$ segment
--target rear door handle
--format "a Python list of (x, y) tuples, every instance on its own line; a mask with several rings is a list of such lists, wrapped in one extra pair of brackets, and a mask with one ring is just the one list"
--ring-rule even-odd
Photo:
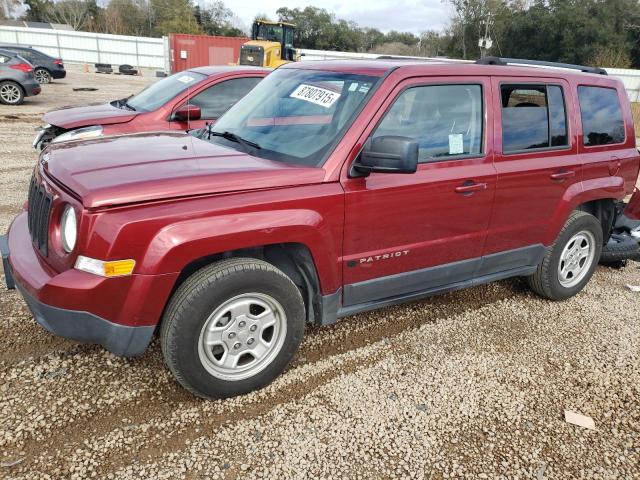
[(575, 177), (575, 171), (560, 171), (550, 175), (551, 180), (562, 180)]
[(468, 195), (478, 191), (487, 190), (487, 183), (478, 183), (471, 181), (466, 181), (464, 184), (455, 188), (455, 192), (460, 194), (464, 194)]

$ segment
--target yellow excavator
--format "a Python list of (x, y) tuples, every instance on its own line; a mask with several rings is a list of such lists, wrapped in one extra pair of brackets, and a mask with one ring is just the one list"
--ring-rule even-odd
[(296, 26), (292, 24), (284, 22), (275, 22), (259, 20), (254, 22), (252, 26), (252, 31), (251, 40), (242, 45), (240, 52), (239, 65), (246, 65), (261, 66), (275, 68), (283, 64), (300, 60), (300, 53), (294, 48), (294, 34)]

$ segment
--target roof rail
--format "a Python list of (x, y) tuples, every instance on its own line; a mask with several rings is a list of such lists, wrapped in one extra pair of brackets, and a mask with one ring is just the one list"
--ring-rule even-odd
[(477, 60), (476, 64), (493, 65), (498, 65), (505, 66), (510, 64), (523, 65), (528, 65), (544, 67), (550, 67), (566, 69), (578, 70), (585, 73), (591, 73), (603, 75), (607, 75), (606, 70), (602, 68), (563, 63), (533, 60), (509, 58), (497, 57), (493, 56), (489, 56)]
[(434, 62), (445, 61), (448, 59), (444, 58), (423, 57), (413, 56), (406, 56), (392, 55), (383, 54), (374, 58), (377, 60), (388, 60), (413, 61)]

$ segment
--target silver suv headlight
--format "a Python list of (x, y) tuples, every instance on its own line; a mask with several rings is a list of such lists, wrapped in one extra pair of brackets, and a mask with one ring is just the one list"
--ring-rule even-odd
[(72, 252), (75, 247), (77, 239), (77, 220), (75, 210), (71, 205), (67, 205), (61, 217), (60, 232), (63, 249), (68, 253)]
[(103, 127), (99, 125), (85, 127), (66, 132), (54, 138), (51, 143), (56, 143), (74, 140), (86, 139), (98, 137), (102, 135), (103, 131)]

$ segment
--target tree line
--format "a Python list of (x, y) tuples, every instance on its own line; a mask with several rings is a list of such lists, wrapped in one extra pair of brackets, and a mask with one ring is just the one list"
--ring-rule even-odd
[[(126, 35), (158, 37), (172, 33), (199, 34), (233, 36), (246, 36), (244, 25), (221, 0), (209, 2), (205, 8), (195, 4), (190, 0), (109, 0), (105, 6), (100, 6), (96, 0), (24, 0), (25, 11), (21, 19), (28, 21), (59, 23), (68, 24), (76, 30)], [(7, 2), (16, 0), (1, 0)]]
[[(442, 31), (426, 30), (418, 34), (399, 31), (384, 32), (375, 28), (363, 27), (354, 22), (340, 19), (326, 9), (310, 6), (303, 8), (279, 8), (274, 19), (297, 24), (296, 46), (301, 48), (421, 56), (443, 56), (455, 58), (475, 59), (484, 54), (615, 67), (640, 67), (640, 0), (442, 0), (453, 8), (448, 28)], [(66, 23), (78, 30), (142, 36), (161, 36), (172, 32), (179, 33), (237, 36), (248, 35), (248, 27), (220, 0), (199, 5), (190, 0), (111, 0), (103, 7), (94, 0), (24, 0), (24, 20)], [(0, 0), (0, 16), (9, 14), (22, 0)], [(481, 50), (478, 41), (483, 36), (491, 37), (491, 48)], [(269, 19), (265, 14), (257, 14), (256, 19)], [(411, 11), (397, 14), (411, 16)]]

